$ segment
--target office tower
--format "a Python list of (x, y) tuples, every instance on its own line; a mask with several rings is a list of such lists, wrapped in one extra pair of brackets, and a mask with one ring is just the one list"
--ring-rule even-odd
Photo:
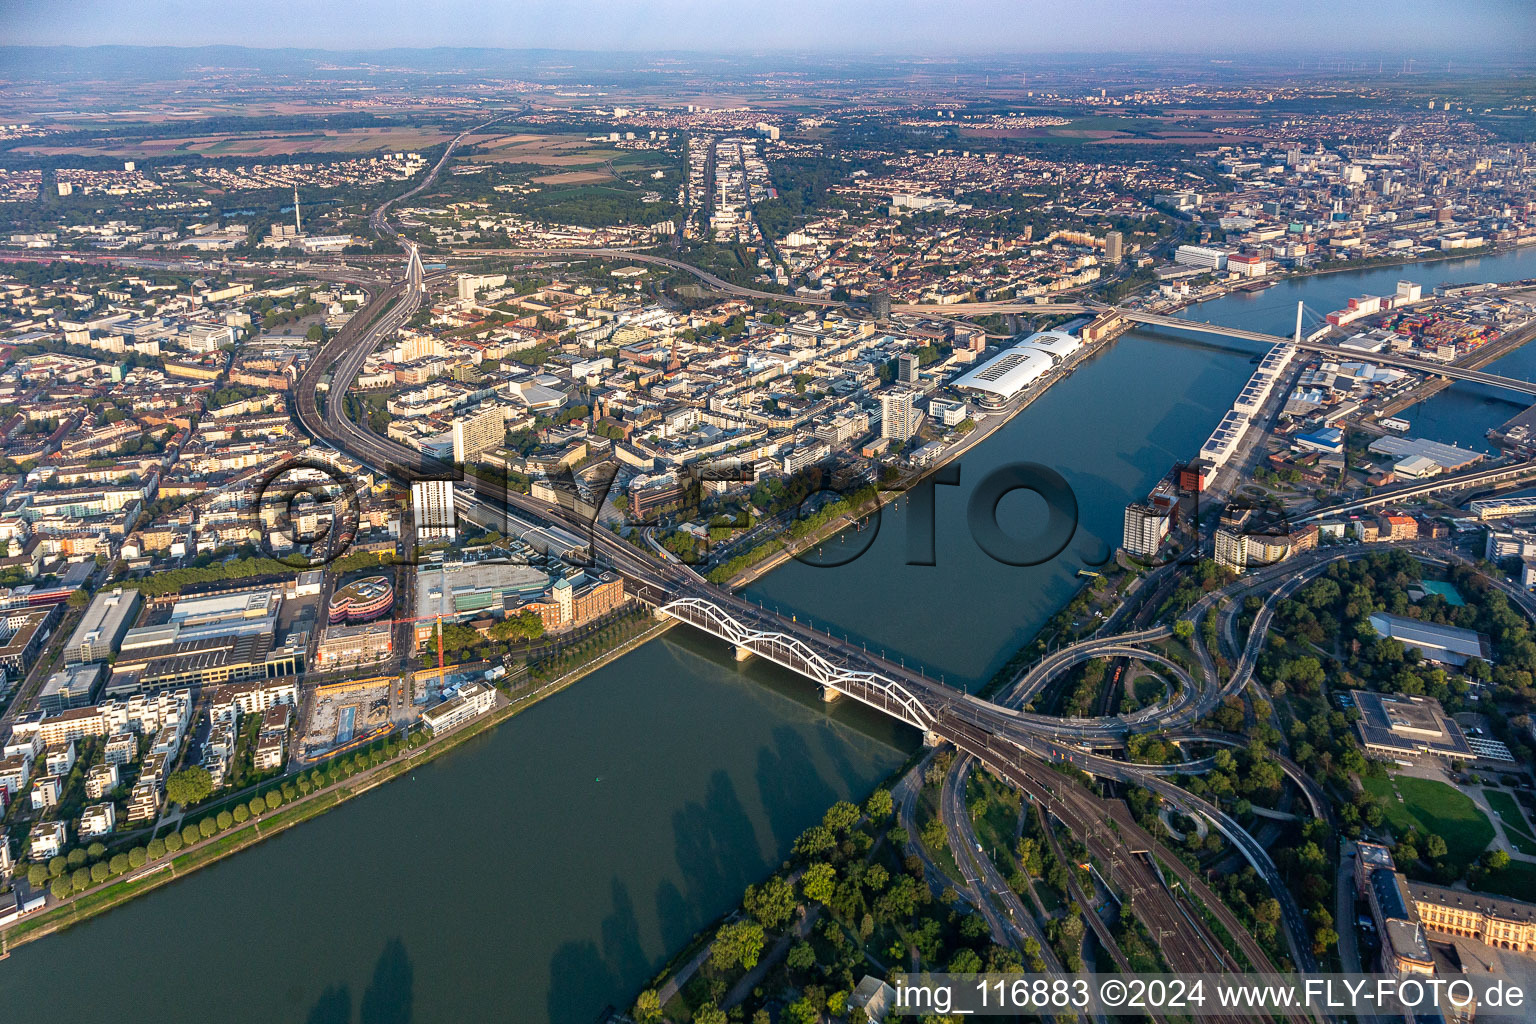
[(870, 310), (877, 319), (888, 319), (891, 314), (891, 298), (889, 292), (882, 289), (870, 291), (869, 296)]
[(900, 383), (911, 384), (917, 381), (919, 366), (919, 361), (917, 356), (913, 354), (903, 354), (898, 357), (898, 379)]
[(1120, 262), (1123, 256), (1123, 237), (1120, 231), (1109, 231), (1105, 237), (1105, 261), (1111, 264), (1116, 264)]

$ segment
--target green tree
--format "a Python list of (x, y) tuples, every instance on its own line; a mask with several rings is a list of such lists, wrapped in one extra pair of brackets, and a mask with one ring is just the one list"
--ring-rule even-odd
[(190, 846), (195, 844), (203, 838), (201, 831), (196, 825), (189, 824), (180, 831), (181, 842), (185, 846)]
[(743, 901), (744, 907), (760, 921), (767, 930), (775, 931), (784, 926), (792, 918), (796, 905), (794, 889), (782, 876), (774, 875), (760, 886), (747, 888)]
[(710, 962), (718, 970), (727, 970), (737, 966), (749, 970), (756, 965), (764, 944), (764, 930), (762, 925), (755, 920), (743, 919), (722, 926), (711, 945)]
[(182, 832), (172, 831), (164, 837), (163, 844), (163, 848), (165, 852), (173, 854), (181, 850), (185, 846)]
[(42, 888), (48, 881), (50, 876), (46, 865), (39, 863), (33, 863), (28, 867), (27, 874), (28, 881), (32, 888), (37, 889)]
[(267, 792), (264, 799), (267, 810), (275, 810), (281, 806), (283, 802), (282, 794), (276, 789)]
[(882, 822), (893, 813), (893, 801), (889, 790), (882, 788), (875, 791), (866, 802), (865, 811), (872, 820), (877, 823)]
[(98, 861), (90, 867), (89, 872), (91, 881), (96, 884), (106, 881), (110, 874), (110, 870), (108, 864), (102, 861)]
[(216, 819), (219, 830), (225, 830), (231, 827), (234, 823), (233, 815), (227, 810), (220, 810)]
[(250, 816), (250, 811), (246, 804), (243, 803), (235, 805), (231, 815), (235, 823), (243, 823), (249, 820)]
[(983, 965), (980, 957), (974, 950), (963, 948), (955, 953), (950, 962), (948, 968), (949, 973), (978, 973), (982, 971)]
[(803, 857), (812, 858), (817, 857), (836, 848), (836, 839), (832, 832), (822, 824), (808, 828), (796, 841), (793, 848), (794, 853)]
[(77, 847), (68, 853), (66, 860), (67, 866), (71, 869), (76, 869), (84, 866), (88, 859), (87, 851), (83, 848)]
[(70, 880), (71, 888), (76, 892), (80, 892), (90, 887), (91, 883), (91, 872), (89, 868), (82, 866), (74, 870), (70, 876)]
[(694, 1012), (693, 1017), (694, 1024), (727, 1024), (728, 1016), (724, 1010), (711, 1003), (700, 1007)]
[(137, 869), (143, 867), (149, 860), (148, 852), (145, 847), (139, 846), (130, 850), (128, 854), (128, 861), (130, 869)]
[(814, 949), (808, 942), (801, 941), (796, 943), (790, 950), (786, 957), (786, 964), (793, 970), (804, 972), (809, 970), (816, 965), (816, 957)]
[(72, 886), (69, 878), (62, 876), (58, 876), (53, 878), (50, 884), (50, 891), (56, 900), (61, 900), (68, 898), (72, 891)]
[(207, 769), (200, 766), (192, 766), (173, 773), (166, 781), (166, 796), (172, 802), (187, 807), (206, 799), (212, 793), (212, 779)]
[(659, 1024), (662, 1020), (662, 1012), (657, 991), (653, 989), (648, 989), (639, 994), (632, 1013), (638, 1024)]
[(820, 1013), (814, 1001), (808, 996), (804, 996), (785, 1007), (780, 1019), (780, 1024), (816, 1024), (820, 1019)]
[(857, 823), (860, 813), (857, 806), (847, 801), (838, 801), (824, 813), (823, 824), (833, 834), (844, 832)]
[(806, 899), (825, 904), (831, 901), (836, 887), (836, 871), (830, 864), (818, 863), (808, 867), (802, 875), (801, 884), (802, 892)]
[(218, 832), (218, 826), (214, 817), (204, 817), (198, 823), (197, 828), (202, 838), (210, 838)]
[(167, 846), (163, 839), (156, 838), (150, 840), (145, 849), (146, 859), (158, 859), (164, 856), (167, 850)]
[(87, 857), (92, 861), (101, 859), (107, 852), (106, 847), (101, 841), (93, 841), (87, 848)]
[(118, 853), (113, 856), (108, 863), (109, 869), (112, 874), (117, 875), (122, 874), (128, 870), (130, 866), (130, 860), (128, 854), (124, 853)]
[(257, 817), (267, 809), (265, 801), (259, 797), (253, 797), (247, 805), (252, 817)]

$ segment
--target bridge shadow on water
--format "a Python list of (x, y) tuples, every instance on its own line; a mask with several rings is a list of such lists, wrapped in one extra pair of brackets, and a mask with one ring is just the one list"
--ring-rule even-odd
[(358, 1015), (354, 1017), (351, 990), (346, 984), (328, 986), (313, 1006), (305, 1020), (307, 1024), (390, 1024), (410, 1024), (414, 1019), (414, 971), (402, 941), (397, 937), (389, 940), (377, 960), (371, 980), (360, 1001)]
[[(758, 832), (741, 802), (731, 778), (724, 770), (711, 775), (702, 801), (691, 801), (672, 815), (677, 881), (666, 879), (658, 887), (655, 898), (663, 955), (683, 946), (703, 926), (737, 901), (744, 890), (770, 870), (761, 853)], [(551, 958), (547, 1013), (550, 1024), (589, 1024), (605, 1005), (626, 1005), (636, 989), (660, 966), (658, 961), (647, 955), (640, 939), (638, 918), (628, 888), (616, 876), (611, 883), (611, 908), (602, 921), (598, 939), (567, 942)]]
[[(638, 921), (628, 888), (616, 876), (611, 882), (612, 909), (602, 921), (598, 941), (587, 940), (564, 943), (555, 953), (550, 963), (550, 982), (547, 997), (547, 1016), (551, 1024), (590, 1024), (605, 1005), (625, 1003), (633, 994), (631, 990), (655, 968), (640, 942)], [(509, 1013), (507, 1019), (527, 1019), (525, 1014)]]
[(809, 823), (808, 814), (818, 821), (820, 812), (837, 800), (837, 794), (814, 767), (810, 749), (801, 731), (782, 725), (773, 731), (774, 747), (762, 747), (758, 753), (756, 779), (776, 848), (787, 848)]

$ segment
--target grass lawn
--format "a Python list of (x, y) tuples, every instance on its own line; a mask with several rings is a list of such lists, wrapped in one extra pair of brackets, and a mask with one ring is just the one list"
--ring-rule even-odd
[(1488, 803), (1501, 819), (1507, 837), (1518, 852), (1530, 855), (1536, 855), (1536, 838), (1514, 799), (1509, 793), (1503, 791), (1484, 789), (1483, 794)]
[(1447, 859), (1462, 872), (1486, 849), (1494, 834), (1493, 826), (1470, 799), (1446, 783), (1407, 776), (1394, 776), (1388, 779), (1364, 778), (1362, 782), (1367, 790), (1380, 800), (1386, 821), (1398, 832), (1414, 826), (1426, 833), (1439, 835), (1447, 844)]
[(966, 877), (960, 870), (958, 863), (948, 843), (936, 849), (922, 840), (921, 831), (929, 820), (939, 817), (939, 801), (941, 797), (941, 788), (936, 786), (924, 786), (920, 792), (916, 810), (915, 821), (919, 833), (909, 837), (927, 851), (934, 864), (943, 872), (951, 878), (958, 879)]
[(978, 840), (989, 855), (994, 854), (1001, 861), (1000, 868), (1005, 878), (1013, 869), (1014, 834), (1019, 814), (1018, 798), (1015, 792), (1002, 787), (983, 771), (979, 769), (970, 776), (968, 804), (979, 796), (980, 802), (971, 812)]

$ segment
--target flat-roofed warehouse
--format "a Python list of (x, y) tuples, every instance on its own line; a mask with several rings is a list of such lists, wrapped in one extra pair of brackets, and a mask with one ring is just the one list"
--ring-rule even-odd
[(1370, 615), (1369, 622), (1380, 636), (1396, 639), (1406, 647), (1418, 650), (1425, 659), (1456, 667), (1464, 666), (1468, 660), (1475, 657), (1488, 662), (1493, 662), (1492, 646), (1487, 636), (1474, 631), (1452, 626), (1436, 624), (1402, 616), (1379, 612)]
[(105, 661), (116, 652), (126, 633), (132, 626), (140, 604), (140, 595), (137, 590), (116, 589), (97, 593), (91, 601), (65, 648), (64, 663), (68, 665)]

